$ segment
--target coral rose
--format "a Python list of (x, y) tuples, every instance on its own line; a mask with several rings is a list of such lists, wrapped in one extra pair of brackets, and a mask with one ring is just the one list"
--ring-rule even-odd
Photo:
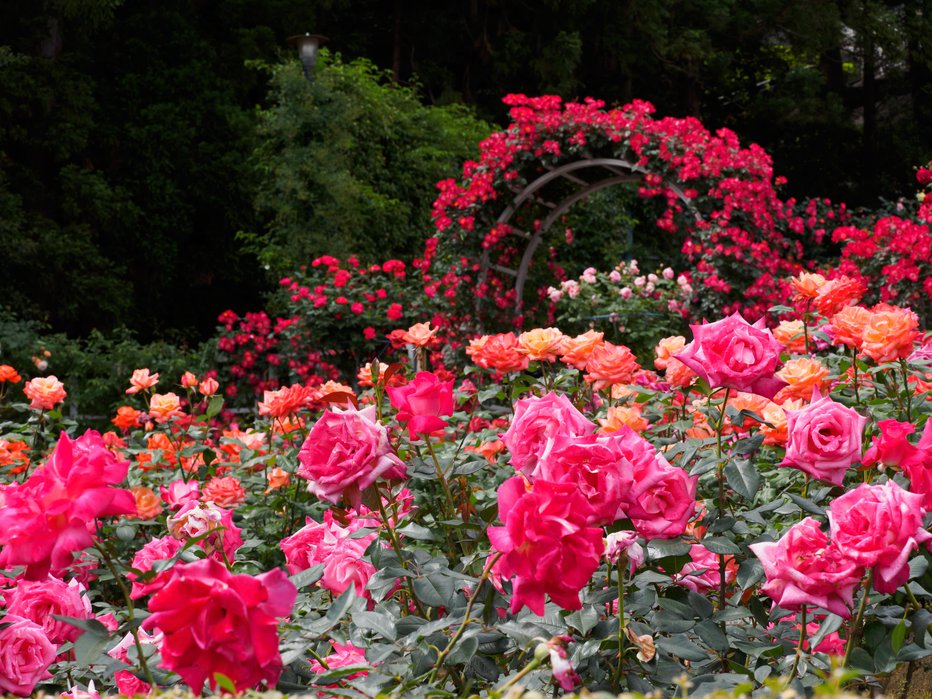
[(628, 347), (621, 345), (615, 345), (609, 342), (605, 342), (593, 349), (586, 366), (587, 372), (583, 378), (588, 382), (593, 384), (593, 390), (600, 390), (613, 385), (631, 383), (634, 379), (635, 375), (641, 368), (632, 352)]
[(566, 364), (572, 366), (581, 371), (586, 370), (586, 365), (594, 349), (602, 344), (604, 333), (590, 330), (582, 334), (572, 338), (565, 338), (561, 350), (561, 361)]
[(840, 345), (859, 350), (862, 346), (864, 330), (871, 318), (871, 312), (863, 307), (854, 305), (844, 307), (837, 313), (831, 316), (829, 323), (822, 328), (832, 337), (832, 344), (838, 346)]
[(51, 410), (66, 398), (67, 394), (64, 388), (64, 384), (54, 376), (33, 378), (24, 385), (23, 392), (31, 401), (29, 407), (36, 410)]
[(782, 369), (774, 375), (788, 384), (778, 392), (774, 398), (775, 402), (782, 403), (787, 399), (797, 398), (809, 401), (814, 391), (823, 392), (828, 384), (827, 377), (829, 373), (828, 368), (815, 359), (807, 357), (788, 360)]
[(772, 398), (784, 384), (773, 376), (782, 347), (760, 320), (750, 325), (740, 314), (736, 313), (712, 324), (690, 325), (694, 335), (694, 341), (674, 356), (707, 381), (711, 388), (726, 387)]
[(795, 321), (781, 321), (776, 328), (772, 331), (775, 338), (790, 353), (804, 353), (806, 348), (805, 339), (805, 327), (803, 321), (797, 320)]
[(815, 298), (820, 288), (825, 285), (827, 280), (823, 275), (816, 273), (801, 272), (797, 277), (791, 278), (790, 283), (794, 293), (793, 302), (798, 305), (805, 304)]
[(560, 353), (566, 336), (556, 328), (549, 327), (547, 328), (537, 328), (521, 334), (518, 338), (518, 352), (527, 356), (530, 360), (554, 362)]
[(354, 505), (361, 501), (362, 491), (380, 479), (404, 478), (407, 467), (392, 450), (386, 429), (375, 418), (375, 406), (358, 411), (353, 409), (326, 411), (313, 426), (300, 451), (298, 475), (308, 480), (308, 490), (320, 498), (335, 503), (342, 499)]
[(30, 696), (38, 682), (51, 677), (48, 669), (55, 660), (57, 654), (55, 646), (50, 642), (42, 628), (32, 621), (12, 614), (6, 614), (2, 619), (0, 626), (0, 690), (19, 696)]
[(427, 323), (418, 323), (411, 326), (402, 336), (405, 343), (419, 347), (424, 347), (430, 344), (438, 330), (437, 328), (432, 328), (429, 322)]
[(761, 590), (773, 599), (779, 606), (791, 611), (798, 611), (804, 605), (816, 606), (845, 618), (850, 618), (850, 608), (853, 602), (853, 593), (863, 574), (863, 569), (831, 543), (817, 521), (808, 516), (789, 529), (779, 541), (751, 544), (750, 548), (762, 563), (767, 580)]
[(212, 377), (207, 377), (198, 384), (198, 391), (205, 397), (213, 396), (219, 389), (219, 384), (217, 380)]
[(264, 391), (264, 400), (258, 403), (259, 414), (281, 419), (297, 412), (309, 404), (313, 398), (311, 391), (305, 385), (297, 384), (274, 391)]
[(544, 613), (545, 597), (548, 593), (555, 603), (565, 609), (576, 610), (582, 607), (578, 594), (598, 567), (604, 547), (601, 529), (585, 525), (593, 515), (592, 508), (574, 484), (539, 481), (528, 491), (524, 477), (518, 475), (504, 482), (498, 489), (499, 517), (504, 526), (490, 526), (487, 531), (492, 547), (503, 554), (493, 571), (505, 578), (514, 578), (510, 610), (516, 614), (524, 605), (541, 617)]
[(134, 427), (138, 427), (140, 418), (144, 414), (131, 406), (122, 406), (117, 409), (117, 414), (111, 421), (114, 425), (125, 432), (129, 429)]
[(257, 576), (234, 575), (224, 565), (212, 558), (174, 566), (165, 585), (153, 595), (148, 606), (151, 615), (142, 623), (145, 629), (158, 628), (163, 634), (161, 649), (161, 667), (177, 673), (196, 694), (200, 693), (206, 680), (216, 690), (215, 674), (220, 673), (231, 679), (238, 693), (253, 688), (262, 682), (273, 688), (283, 670), (279, 651), (278, 618), (290, 616), (298, 591), (279, 568)]
[(657, 370), (666, 370), (670, 359), (678, 352), (685, 347), (686, 343), (684, 336), (670, 336), (660, 340), (655, 348), (655, 356), (654, 364)]
[(828, 514), (832, 542), (848, 557), (864, 568), (873, 569), (873, 586), (879, 592), (891, 594), (908, 581), (909, 574), (908, 560), (911, 554), (918, 549), (919, 544), (932, 539), (932, 535), (923, 529), (924, 508), (922, 495), (907, 492), (893, 481), (879, 485), (863, 484), (832, 501)]
[(862, 281), (842, 275), (828, 281), (819, 288), (812, 304), (820, 314), (827, 318), (836, 314), (845, 307), (856, 304), (866, 291), (865, 285)]
[(18, 383), (21, 381), (21, 377), (15, 369), (11, 366), (3, 363), (0, 367), (0, 383), (7, 382), (14, 383)]
[(130, 379), (131, 387), (124, 392), (131, 395), (153, 387), (158, 383), (159, 377), (159, 373), (151, 374), (149, 368), (135, 369)]
[(163, 509), (161, 500), (152, 489), (146, 486), (136, 486), (130, 489), (135, 499), (136, 507), (136, 511), (135, 518), (146, 520), (154, 519), (161, 513)]
[(173, 391), (165, 394), (155, 394), (151, 396), (149, 407), (149, 414), (158, 424), (163, 424), (175, 417), (182, 416), (182, 412), (179, 398)]
[(622, 426), (626, 426), (636, 432), (643, 432), (649, 425), (648, 421), (642, 416), (642, 409), (639, 403), (631, 406), (615, 406), (609, 407), (607, 414), (605, 418), (598, 418), (598, 421), (601, 426), (599, 430), (599, 434), (608, 434), (619, 430)]
[(869, 319), (862, 332), (862, 352), (878, 363), (888, 362), (908, 357), (912, 353), (916, 339), (920, 336), (917, 314), (909, 310), (893, 307), (889, 307), (872, 312)]
[(814, 402), (804, 409), (788, 412), (788, 440), (785, 457), (780, 465), (796, 468), (817, 479), (836, 485), (841, 485), (848, 468), (861, 457), (861, 440), (866, 419), (856, 411), (833, 401), (827, 396), (823, 398), (816, 393)]
[(429, 372), (419, 372), (412, 381), (401, 387), (391, 387), (387, 388), (391, 404), (398, 412), (396, 416), (399, 422), (406, 423), (409, 436), (412, 440), (445, 428), (448, 423), (440, 417), (452, 415), (454, 404), (452, 389), (453, 381), (440, 381), (436, 374)]
[(472, 341), (465, 351), (478, 366), (493, 370), (499, 374), (513, 373), (527, 369), (529, 362), (528, 357), (518, 351), (519, 343), (517, 336), (510, 332), (482, 337)]
[(238, 478), (231, 476), (219, 477), (215, 476), (208, 481), (201, 491), (201, 501), (211, 501), (223, 508), (232, 508), (244, 502), (246, 498), (246, 493)]

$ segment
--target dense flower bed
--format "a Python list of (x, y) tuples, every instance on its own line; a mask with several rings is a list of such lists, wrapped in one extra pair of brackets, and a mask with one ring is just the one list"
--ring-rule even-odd
[(910, 309), (857, 303), (867, 291), (860, 280), (829, 272), (799, 274), (773, 331), (732, 314), (659, 342), (651, 356), (638, 356), (594, 330), (569, 336), (552, 327), (474, 337), (466, 349), (468, 364), (427, 365), (444, 359), (437, 328), (424, 322), (392, 333), (401, 361), (360, 366), (355, 384), (299, 382), (263, 392), (256, 419), (235, 420), (224, 409), (224, 387), (213, 375), (165, 377), (145, 367), (132, 373), (111, 431), (80, 433), (61, 416), (68, 389), (52, 375), (23, 381), (14, 366), (0, 366), (4, 421), (0, 427), (0, 566), (4, 571), (0, 625), (0, 689), (15, 694), (95, 690), (145, 694), (156, 686), (241, 691), (254, 687), (351, 695), (504, 692), (519, 685), (532, 689), (674, 690), (685, 675), (696, 690), (816, 686), (833, 667), (848, 666), (871, 682), (903, 663), (931, 654), (927, 514), (932, 505), (932, 346)]

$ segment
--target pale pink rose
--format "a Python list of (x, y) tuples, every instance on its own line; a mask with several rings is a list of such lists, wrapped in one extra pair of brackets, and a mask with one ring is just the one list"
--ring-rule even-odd
[[(171, 536), (165, 536), (160, 538), (153, 539), (147, 543), (135, 554), (130, 567), (145, 574), (150, 571), (156, 561), (168, 561), (181, 550), (183, 544)], [(131, 598), (136, 599), (150, 594), (160, 588), (163, 581), (157, 576), (148, 582), (141, 582), (134, 572), (127, 572), (126, 576), (132, 583)]]
[(320, 498), (335, 503), (342, 499), (354, 506), (361, 501), (362, 491), (372, 485), (379, 479), (400, 479), (406, 476), (406, 466), (392, 449), (385, 427), (376, 420), (375, 406), (371, 406), (361, 410), (347, 409), (343, 411), (336, 409), (326, 411), (313, 426), (299, 453), (300, 464), (297, 473), (308, 481), (308, 490)]
[(619, 294), (624, 301), (630, 299), (633, 294), (632, 290), (627, 286), (620, 289)]
[(809, 516), (789, 529), (779, 541), (751, 544), (750, 548), (763, 564), (767, 581), (761, 590), (773, 599), (779, 606), (791, 611), (799, 611), (802, 605), (815, 606), (849, 619), (853, 601), (853, 593), (863, 576), (863, 569), (836, 547), (827, 537), (816, 520)]
[(637, 532), (624, 530), (611, 533), (606, 537), (606, 544), (605, 557), (612, 565), (617, 565), (622, 556), (626, 556), (630, 564), (629, 573), (633, 576), (635, 569), (644, 564), (646, 555), (644, 549), (638, 541)]
[(551, 302), (555, 303), (559, 302), (563, 295), (563, 290), (552, 287), (548, 287), (547, 294)]
[(186, 483), (181, 479), (174, 480), (167, 486), (163, 485), (159, 487), (162, 498), (171, 509), (179, 509), (185, 504), (190, 501), (196, 501), (200, 499), (200, 491), (198, 482), (192, 479)]
[(487, 533), (493, 548), (504, 554), (495, 565), (494, 572), (505, 578), (513, 578), (513, 595), (510, 606), (512, 613), (516, 613), (525, 605), (537, 615), (543, 615), (546, 595), (564, 609), (581, 609), (579, 591), (586, 585), (597, 568), (604, 548), (601, 529), (587, 526), (593, 515), (591, 506), (574, 485), (539, 481), (528, 491), (524, 477), (518, 475), (507, 480), (498, 489), (499, 518), (504, 525), (488, 527)]
[(712, 388), (726, 387), (771, 398), (785, 383), (773, 377), (782, 347), (765, 325), (762, 319), (750, 325), (738, 312), (714, 323), (690, 326), (694, 336), (693, 342), (675, 355), (677, 360), (685, 364), (707, 381)]
[(54, 376), (38, 377), (32, 379), (25, 384), (23, 390), (25, 394), (30, 400), (30, 408), (37, 410), (50, 410), (65, 399), (67, 395), (63, 383)]
[(332, 512), (328, 510), (324, 515), (324, 523), (319, 523), (308, 517), (305, 526), (294, 534), (282, 540), (279, 545), (285, 555), (287, 568), (292, 575), (319, 564), (326, 565), (319, 585), (337, 596), (353, 585), (359, 596), (367, 594), (365, 589), (371, 576), (375, 574), (374, 566), (363, 559), (366, 549), (377, 537), (376, 533), (357, 538), (351, 538), (351, 534), (362, 527), (362, 522), (356, 520), (346, 527), (340, 526), (333, 518)]
[(508, 429), (501, 437), (510, 453), (510, 464), (533, 480), (536, 474), (537, 462), (547, 441), (560, 435), (575, 437), (594, 433), (596, 425), (583, 416), (564, 394), (551, 392), (541, 397), (534, 396), (518, 400), (514, 405), (515, 414)]
[(796, 468), (817, 479), (836, 485), (842, 485), (847, 468), (861, 458), (861, 441), (866, 418), (853, 409), (832, 401), (830, 397), (820, 397), (817, 389), (813, 395), (814, 401), (804, 409), (787, 413), (787, 432), (788, 438), (785, 457), (780, 465)]
[(175, 514), (167, 518), (166, 524), (172, 536), (182, 542), (208, 534), (196, 544), (208, 554), (215, 554), (222, 560), (232, 563), (236, 552), (243, 543), (241, 529), (233, 523), (231, 510), (224, 509), (211, 502), (203, 503), (189, 501)]
[(48, 669), (56, 657), (56, 649), (41, 627), (32, 621), (12, 614), (8, 614), (2, 618), (3, 626), (0, 630), (0, 690), (22, 697), (31, 695), (38, 682), (51, 677)]
[(82, 619), (93, 618), (93, 614), (90, 601), (85, 595), (86, 590), (83, 585), (75, 580), (66, 583), (60, 579), (49, 576), (44, 580), (30, 581), (20, 579), (13, 590), (5, 595), (8, 613), (31, 620), (42, 627), (50, 641), (57, 646), (69, 641), (74, 641), (82, 633), (81, 629), (57, 619), (53, 615), (67, 616)]
[(879, 485), (863, 484), (832, 501), (828, 513), (832, 542), (847, 556), (863, 567), (874, 569), (873, 586), (879, 592), (891, 594), (908, 581), (909, 572), (908, 562), (912, 553), (918, 549), (919, 544), (932, 539), (932, 535), (923, 529), (923, 495), (908, 492), (892, 481)]
[(609, 278), (612, 283), (618, 283), (623, 278), (618, 270), (612, 270), (609, 274)]
[(662, 270), (662, 275), (665, 279), (672, 280), (675, 275), (674, 269), (667, 267)]
[(596, 280), (597, 269), (591, 267), (584, 270), (584, 271), (580, 278), (581, 281), (588, 284), (594, 284)]

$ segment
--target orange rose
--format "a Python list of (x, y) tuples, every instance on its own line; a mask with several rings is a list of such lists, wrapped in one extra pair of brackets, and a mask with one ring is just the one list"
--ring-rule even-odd
[[(742, 392), (737, 392), (729, 397), (728, 406), (739, 412), (743, 410), (757, 414), (759, 416), (763, 417), (763, 412), (771, 401), (761, 396), (754, 394)], [(743, 432), (747, 431), (760, 424), (760, 423), (750, 417), (745, 417), (744, 421), (739, 425), (733, 425), (733, 427)], [(726, 422), (730, 423), (730, 421), (726, 416)]]
[(163, 510), (162, 504), (160, 499), (151, 488), (143, 486), (137, 486), (130, 489), (135, 498), (136, 504), (136, 518), (144, 520), (148, 520), (155, 519)]
[[(221, 442), (219, 448), (224, 455), (224, 460), (233, 463), (240, 463), (240, 453), (243, 448), (247, 448), (258, 454), (264, 453), (265, 441), (265, 433), (250, 430), (244, 431), (236, 429), (223, 430)], [(261, 468), (261, 464), (257, 464), (252, 468), (257, 469)]]
[(133, 427), (139, 427), (139, 418), (144, 414), (130, 406), (120, 406), (115, 417), (110, 421), (118, 428), (125, 431)]
[(268, 481), (268, 486), (264, 493), (266, 495), (273, 491), (284, 487), (288, 485), (290, 481), (290, 474), (280, 467), (275, 467), (269, 470), (267, 477)]
[(833, 344), (837, 346), (841, 345), (855, 349), (860, 349), (863, 341), (863, 332), (871, 317), (871, 312), (865, 308), (856, 305), (845, 307), (831, 317), (829, 324), (825, 326), (825, 330), (831, 335)]
[(827, 318), (839, 312), (842, 308), (857, 303), (866, 291), (864, 284), (859, 280), (853, 279), (843, 275), (830, 280), (820, 287), (813, 302), (819, 313)]
[(774, 398), (775, 401), (782, 404), (786, 399), (799, 398), (810, 402), (814, 390), (818, 389), (823, 394), (828, 383), (825, 379), (830, 371), (817, 360), (805, 357), (787, 361), (782, 369), (774, 375), (789, 384), (781, 389)]
[(668, 383), (675, 387), (684, 388), (689, 386), (697, 375), (692, 369), (674, 357), (669, 357), (665, 373), (665, 377)]
[(214, 395), (219, 388), (219, 384), (217, 380), (211, 377), (209, 377), (200, 382), (198, 386), (198, 390), (203, 396), (208, 397)]
[(28, 456), (29, 447), (26, 442), (18, 440), (12, 440), (0, 439), (0, 466), (5, 467), (11, 467), (11, 474), (18, 474), (24, 471), (29, 461)]
[(298, 416), (293, 415), (279, 418), (273, 423), (273, 432), (284, 435), (293, 433), (305, 429), (306, 423), (305, 418)]
[(4, 364), (0, 366), (0, 382), (5, 382), (18, 383), (21, 381), (21, 377), (13, 367), (9, 365)]
[(597, 432), (601, 434), (608, 434), (618, 431), (622, 426), (626, 426), (639, 433), (647, 429), (649, 424), (647, 420), (642, 417), (640, 405), (636, 404), (630, 407), (624, 406), (617, 406), (609, 407), (606, 418), (597, 418), (601, 427)]
[(587, 362), (593, 351), (597, 346), (601, 345), (603, 341), (604, 333), (590, 330), (573, 338), (566, 338), (561, 348), (561, 361), (581, 371), (585, 370)]
[(512, 332), (488, 336), (484, 336), (471, 341), (466, 351), (472, 358), (474, 363), (484, 368), (491, 369), (500, 374), (522, 371), (528, 367), (529, 361), (528, 357), (519, 350), (519, 340)]
[(26, 383), (23, 390), (25, 395), (31, 400), (30, 408), (38, 410), (51, 410), (57, 404), (63, 401), (67, 395), (63, 383), (58, 380), (56, 376), (52, 375), (47, 377), (36, 377)]
[(268, 415), (274, 418), (281, 418), (294, 413), (308, 406), (313, 397), (310, 389), (301, 383), (273, 391), (265, 391), (263, 401), (258, 403), (259, 415)]
[(476, 446), (468, 446), (464, 448), (467, 451), (480, 454), (490, 463), (496, 463), (497, 459), (497, 454), (501, 453), (506, 449), (504, 444), (500, 439), (495, 441), (483, 442)]
[(156, 385), (159, 379), (159, 373), (151, 374), (149, 368), (135, 369), (130, 379), (131, 387), (124, 392), (127, 394), (135, 394), (141, 391), (152, 387)]
[(790, 282), (794, 293), (794, 303), (804, 303), (815, 298), (819, 290), (827, 281), (823, 275), (816, 273), (801, 272), (797, 277), (791, 278)]
[(196, 387), (198, 383), (196, 376), (190, 371), (183, 372), (180, 382), (180, 384), (182, 387), (187, 389)]
[(245, 501), (246, 497), (245, 491), (237, 478), (232, 476), (225, 477), (214, 477), (201, 489), (201, 501), (206, 502), (211, 502), (223, 508), (230, 509)]
[(353, 399), (355, 399), (355, 394), (352, 388), (348, 385), (330, 380), (318, 387), (311, 389), (313, 398), (313, 404), (322, 407), (328, 407), (332, 406), (344, 409), (353, 407)]
[(805, 352), (805, 338), (804, 323), (800, 320), (794, 321), (781, 321), (777, 327), (773, 329), (772, 333), (777, 341), (786, 348), (789, 353), (801, 353)]
[(787, 400), (783, 405), (773, 402), (769, 402), (762, 412), (762, 416), (767, 424), (761, 425), (761, 433), (765, 435), (764, 444), (782, 446), (786, 444), (788, 438), (787, 429), (787, 410), (801, 410), (806, 403), (799, 399)]
[(429, 344), (438, 330), (431, 328), (429, 321), (428, 323), (417, 323), (410, 327), (402, 336), (403, 342), (419, 347), (424, 347)]
[(915, 340), (919, 337), (918, 318), (915, 313), (907, 309), (886, 306), (881, 310), (874, 310), (862, 332), (862, 352), (879, 363), (888, 362), (907, 357), (913, 350)]
[[(372, 387), (372, 370), (376, 364), (378, 367), (378, 381), (380, 385), (385, 386), (385, 377), (390, 365), (380, 362), (370, 362), (361, 367), (357, 375), (359, 385), (363, 387)], [(395, 387), (403, 384), (405, 380), (404, 373), (396, 370), (391, 376), (388, 385)]]
[(686, 345), (685, 337), (681, 336), (671, 336), (661, 339), (658, 343), (655, 349), (655, 353), (656, 357), (654, 361), (655, 367), (659, 370), (665, 370), (671, 357)]
[(584, 377), (586, 381), (592, 383), (595, 390), (600, 390), (614, 384), (625, 384), (631, 382), (640, 367), (630, 349), (625, 346), (606, 342), (594, 349), (587, 364), (587, 372)]
[(153, 394), (150, 400), (149, 409), (149, 415), (155, 419), (159, 424), (164, 424), (174, 417), (182, 415), (179, 396), (172, 392), (164, 394)]
[(530, 360), (554, 362), (561, 351), (562, 345), (566, 338), (560, 330), (552, 327), (548, 328), (538, 328), (521, 334), (518, 338), (517, 352), (527, 356)]

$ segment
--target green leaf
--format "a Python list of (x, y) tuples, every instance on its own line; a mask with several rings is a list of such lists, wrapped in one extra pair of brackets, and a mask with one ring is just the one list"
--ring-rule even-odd
[(737, 493), (746, 499), (753, 502), (757, 494), (760, 483), (760, 475), (755, 465), (748, 459), (734, 458), (725, 465), (724, 474), (728, 485)]
[(79, 619), (57, 615), (51, 615), (55, 618), (84, 630), (74, 643), (75, 661), (80, 665), (88, 666), (100, 662), (102, 658), (106, 658), (104, 651), (110, 640), (110, 633), (104, 625), (95, 619)]
[(844, 621), (840, 616), (829, 613), (821, 623), (819, 628), (810, 640), (810, 647), (814, 649), (822, 642), (826, 636), (840, 629)]
[(891, 637), (891, 642), (893, 653), (896, 654), (900, 651), (904, 644), (907, 629), (904, 620), (901, 620), (893, 630)]
[(215, 395), (211, 397), (205, 414), (207, 418), (212, 418), (219, 414), (223, 407), (224, 403), (224, 398), (220, 395)]
[(477, 651), (479, 646), (479, 640), (475, 635), (461, 638), (448, 657), (447, 661), (452, 664), (459, 664), (468, 663), (473, 657)]
[(294, 584), (297, 589), (301, 589), (315, 583), (320, 580), (323, 576), (325, 564), (319, 564), (290, 576), (289, 580)]
[(237, 694), (237, 688), (231, 679), (223, 673), (216, 672), (213, 677), (216, 686), (232, 694)]
[(738, 584), (742, 591), (745, 591), (762, 579), (764, 575), (764, 570), (763, 565), (758, 558), (750, 558), (743, 561), (739, 566), (736, 578)]
[(733, 555), (741, 553), (740, 547), (733, 541), (725, 537), (711, 537), (702, 539), (702, 544), (713, 553), (721, 555)]
[(433, 573), (426, 576), (415, 578), (413, 582), (414, 591), (419, 600), (432, 607), (450, 606), (455, 592), (452, 579), (442, 573)]
[(423, 526), (413, 522), (412, 522), (397, 530), (400, 533), (413, 539), (424, 541), (433, 541), (435, 537), (429, 529)]
[(647, 544), (647, 551), (652, 561), (658, 559), (670, 556), (688, 556), (691, 546), (689, 543), (678, 540), (654, 539)]
[(683, 635), (657, 638), (655, 642), (657, 647), (669, 654), (685, 660), (689, 660), (695, 662), (709, 660), (709, 655), (708, 651), (689, 640)]
[(390, 617), (387, 613), (375, 611), (359, 611), (354, 614), (352, 620), (357, 628), (374, 631), (387, 640), (394, 641), (397, 637), (397, 630), (394, 619)]

